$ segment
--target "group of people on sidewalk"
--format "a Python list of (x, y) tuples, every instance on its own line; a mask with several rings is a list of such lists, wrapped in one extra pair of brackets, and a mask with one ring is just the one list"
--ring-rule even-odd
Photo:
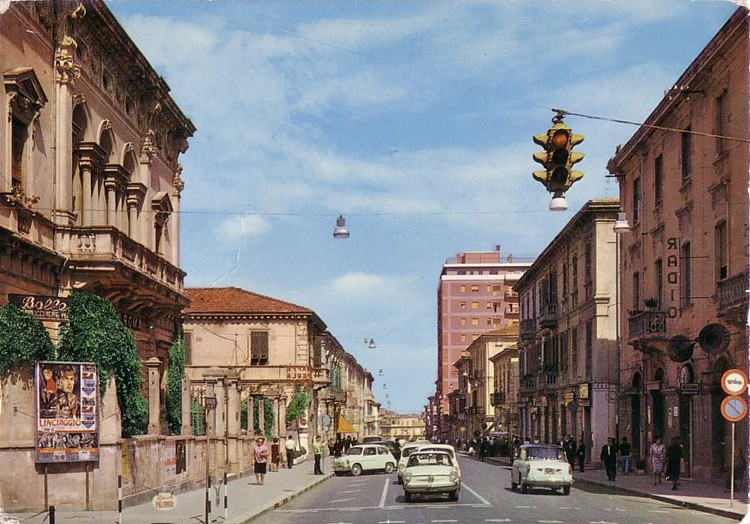
[[(263, 485), (267, 472), (278, 472), (282, 460), (281, 443), (278, 437), (273, 438), (270, 447), (266, 444), (266, 438), (263, 436), (257, 436), (252, 449), (252, 456), (253, 468), (256, 479), (256, 485)], [(316, 436), (312, 446), (314, 461), (314, 474), (319, 475), (323, 474), (322, 468), (323, 446), (320, 436)], [(284, 453), (286, 460), (285, 464), (287, 469), (291, 470), (294, 464), (294, 460), (297, 454), (296, 444), (291, 434), (284, 443)]]

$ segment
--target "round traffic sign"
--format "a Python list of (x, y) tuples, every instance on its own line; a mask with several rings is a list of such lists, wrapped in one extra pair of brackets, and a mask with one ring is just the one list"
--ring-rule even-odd
[(723, 417), (730, 422), (738, 422), (746, 417), (748, 410), (748, 405), (744, 397), (734, 396), (728, 396), (722, 401), (721, 410)]
[(748, 376), (742, 369), (730, 369), (724, 373), (721, 379), (721, 386), (724, 392), (730, 395), (741, 395), (748, 389)]

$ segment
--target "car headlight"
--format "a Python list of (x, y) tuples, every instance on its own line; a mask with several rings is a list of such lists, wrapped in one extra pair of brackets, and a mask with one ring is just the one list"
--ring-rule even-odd
[(458, 479), (459, 476), (457, 471), (454, 470), (450, 472), (449, 479), (450, 481), (455, 483)]
[(409, 482), (412, 478), (412, 473), (408, 472), (406, 472), (403, 476), (405, 482)]

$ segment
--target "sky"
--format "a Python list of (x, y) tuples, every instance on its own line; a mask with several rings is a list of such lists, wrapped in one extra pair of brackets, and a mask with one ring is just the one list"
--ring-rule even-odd
[[(198, 128), (182, 163), (181, 267), (187, 272), (186, 287), (238, 287), (314, 309), (345, 349), (376, 377), (372, 392), (384, 407), (403, 413), (420, 412), (435, 389), (437, 354), (437, 289), (442, 264), (457, 253), (492, 250), (499, 243), (503, 255), (533, 257), (539, 254), (588, 199), (619, 196), (616, 181), (607, 177), (606, 164), (618, 144), (625, 143), (638, 127), (604, 120), (567, 116), (565, 123), (587, 139), (576, 149), (587, 154), (577, 166), (586, 175), (567, 192), (568, 212), (549, 212), (550, 195), (530, 174), (538, 168), (531, 155), (542, 150), (530, 138), (549, 129), (554, 107), (586, 115), (642, 122), (737, 7), (725, 1), (627, 0), (410, 1), (406, 0), (144, 1), (114, 0), (108, 6), (155, 69), (168, 82), (173, 99)], [(348, 240), (334, 240), (331, 233), (341, 213), (352, 233)], [(365, 340), (375, 339), (376, 349), (368, 349)]]

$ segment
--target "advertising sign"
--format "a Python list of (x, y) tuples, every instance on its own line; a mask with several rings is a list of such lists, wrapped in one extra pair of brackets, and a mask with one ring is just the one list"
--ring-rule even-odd
[(68, 306), (66, 298), (47, 296), (31, 295), (9, 294), (9, 302), (26, 312), (30, 313), (37, 319), (41, 321), (52, 321), (61, 322), (67, 320), (67, 310)]
[(98, 377), (96, 365), (92, 363), (54, 362), (37, 362), (35, 372), (36, 410), (36, 450), (35, 459), (38, 463), (99, 461), (98, 426), (99, 407), (98, 400)]

